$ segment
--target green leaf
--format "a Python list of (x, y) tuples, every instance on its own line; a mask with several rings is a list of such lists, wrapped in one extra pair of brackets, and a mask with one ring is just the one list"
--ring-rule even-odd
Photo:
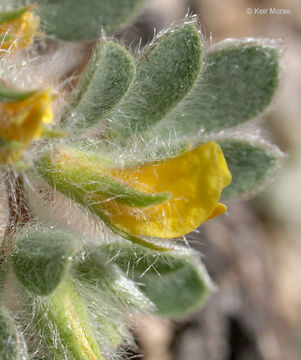
[(191, 89), (199, 74), (201, 65), (202, 45), (199, 32), (194, 23), (189, 23), (171, 29), (167, 32), (160, 34), (141, 56), (137, 65), (136, 77), (132, 86), (116, 111), (109, 115), (108, 130), (109, 136), (126, 136), (147, 129), (152, 126), (164, 117)]
[(208, 53), (205, 58), (205, 65), (196, 85), (182, 103), (176, 108), (155, 128), (150, 136), (156, 136), (164, 141), (170, 140), (170, 135), (177, 139), (197, 140), (204, 134), (235, 126), (245, 122), (260, 114), (271, 102), (279, 84), (279, 55), (275, 44), (266, 40), (253, 39), (244, 41), (234, 40), (228, 40), (215, 45)]
[(77, 248), (77, 243), (74, 238), (74, 236), (61, 231), (53, 230), (39, 230), (29, 233), (17, 241), (13, 256), (13, 266), (16, 275), (21, 284), (34, 294), (42, 296), (48, 295), (53, 292), (65, 276), (69, 267), (71, 258)]
[(280, 151), (280, 150), (263, 145), (253, 144), (249, 142), (237, 140), (224, 140), (219, 142), (222, 148), (230, 171), (232, 175), (232, 182), (223, 190), (222, 199), (226, 199), (231, 198), (248, 193), (264, 184), (269, 178), (272, 172), (279, 167), (279, 165), (283, 156)]
[(38, 13), (41, 18), (42, 29), (48, 34), (56, 38), (63, 40), (81, 40), (95, 38), (99, 36), (103, 28), (107, 33), (111, 33), (119, 28), (123, 24), (136, 14), (143, 4), (144, 0), (64, 0), (32, 0), (32, 3), (39, 3)]
[(24, 340), (21, 333), (19, 333), (17, 329), (7, 311), (2, 308), (0, 310), (0, 360), (17, 360), (22, 359), (26, 360), (28, 358), (26, 354), (26, 347), (24, 343)]
[[(69, 112), (63, 116), (66, 127), (74, 127), (79, 130), (84, 130), (99, 122), (121, 99), (127, 91), (134, 78), (135, 72), (135, 67), (133, 58), (127, 51), (117, 44), (103, 40), (99, 43), (78, 86), (75, 91), (75, 95), (68, 106)], [(69, 116), (72, 111), (72, 117)]]
[(173, 317), (179, 317), (190, 313), (202, 305), (209, 291), (208, 276), (205, 272), (199, 260), (193, 252), (185, 249), (178, 249), (163, 254), (159, 254), (155, 251), (151, 251), (139, 246), (130, 246), (126, 243), (119, 242), (102, 246), (101, 250), (107, 257), (113, 261), (137, 283), (140, 289), (156, 306), (156, 313), (162, 316)]
[(55, 292), (48, 297), (38, 298), (31, 296), (29, 300), (32, 304), (33, 328), (38, 331), (41, 338), (41, 342), (46, 343), (48, 349), (51, 355), (51, 359), (60, 360), (65, 358), (75, 360), (104, 360), (99, 350), (85, 305), (72, 280), (67, 276), (65, 280), (59, 285)]
[(24, 101), (35, 95), (37, 92), (36, 90), (30, 91), (24, 91), (13, 88), (9, 86), (4, 82), (0, 79), (0, 102), (7, 103), (12, 103), (17, 102)]
[[(134, 189), (110, 175), (106, 168), (97, 163), (93, 157), (91, 158), (89, 153), (65, 147), (61, 147), (41, 158), (37, 166), (40, 173), (47, 182), (65, 195), (72, 198), (83, 205), (88, 206), (95, 201), (95, 196), (101, 196), (103, 200), (115, 198), (115, 200), (128, 206), (137, 207), (144, 207), (154, 205), (166, 201), (169, 197), (169, 193), (153, 193), (151, 194)], [(101, 208), (101, 197), (98, 202)]]

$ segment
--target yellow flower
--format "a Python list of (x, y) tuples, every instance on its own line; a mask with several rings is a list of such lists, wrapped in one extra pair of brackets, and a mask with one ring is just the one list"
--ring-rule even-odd
[[(24, 149), (29, 146), (33, 139), (37, 139), (41, 136), (43, 129), (42, 125), (52, 122), (51, 96), (49, 88), (47, 90), (32, 92), (32, 95), (21, 101), (0, 103), (0, 137), (1, 141), (9, 145), (11, 143), (19, 143)], [(19, 159), (22, 155), (22, 150), (18, 150), (12, 149), (6, 146), (0, 146), (0, 164), (6, 165), (10, 165)]]
[(194, 230), (204, 222), (226, 211), (226, 207), (219, 201), (223, 188), (229, 184), (232, 179), (220, 146), (214, 142), (208, 142), (168, 160), (146, 164), (130, 168), (118, 169), (112, 167), (99, 159), (97, 155), (65, 147), (57, 148), (53, 152), (45, 154), (40, 160), (38, 167), (40, 173), (48, 183), (67, 196), (87, 207), (103, 220), (112, 230), (134, 242), (146, 242), (136, 236), (144, 236), (160, 238), (174, 238), (182, 236)]
[(128, 206), (116, 199), (103, 202), (99, 196), (94, 196), (93, 200), (99, 203), (112, 223), (123, 231), (132, 235), (149, 236), (160, 238), (175, 238), (186, 234), (197, 228), (204, 222), (226, 211), (226, 206), (218, 202), (223, 188), (231, 182), (231, 176), (220, 146), (214, 142), (210, 142), (201, 145), (176, 157), (163, 162), (143, 165), (135, 168), (125, 169), (112, 169), (108, 171), (114, 178), (120, 180), (135, 189), (148, 193), (162, 193), (167, 192), (171, 195), (169, 199), (159, 204), (141, 208)]
[(29, 6), (29, 7), (21, 9), (0, 14), (0, 32), (1, 38), (0, 49), (7, 50), (13, 48), (20, 48), (29, 46), (33, 41), (35, 35), (36, 35), (39, 24), (39, 17), (35, 16), (32, 12), (34, 8), (33, 6)]

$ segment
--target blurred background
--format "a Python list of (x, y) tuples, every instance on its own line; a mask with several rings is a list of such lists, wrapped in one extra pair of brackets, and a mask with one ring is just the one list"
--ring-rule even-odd
[[(207, 45), (229, 37), (263, 37), (280, 38), (283, 42), (283, 69), (281, 90), (277, 101), (261, 126), (263, 130), (287, 155), (286, 163), (265, 190), (251, 199), (235, 200), (228, 204), (228, 213), (201, 227), (198, 234), (190, 235), (191, 245), (199, 250), (217, 289), (209, 298), (205, 308), (183, 320), (169, 321), (153, 317), (137, 319), (133, 332), (137, 340), (137, 349), (128, 352), (126, 358), (139, 358), (143, 352), (146, 360), (301, 360), (301, 170), (301, 0), (149, 0), (147, 7), (131, 26), (116, 35), (135, 49), (140, 41), (142, 45), (153, 37), (154, 32), (170, 25), (172, 21), (183, 18), (187, 12), (198, 14)], [(286, 15), (254, 15), (254, 8), (271, 8), (288, 10)]]

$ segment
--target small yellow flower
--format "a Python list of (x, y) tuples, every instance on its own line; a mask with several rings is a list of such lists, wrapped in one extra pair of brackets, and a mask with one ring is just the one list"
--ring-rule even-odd
[(125, 169), (112, 169), (108, 171), (110, 175), (137, 190), (149, 193), (170, 193), (170, 198), (160, 204), (141, 208), (128, 206), (116, 199), (105, 201), (96, 195), (92, 198), (102, 209), (112, 223), (123, 231), (132, 235), (149, 236), (160, 238), (175, 238), (186, 234), (197, 228), (204, 222), (226, 211), (226, 206), (218, 202), (223, 188), (231, 182), (231, 176), (220, 146), (214, 142), (210, 142), (201, 145), (176, 157), (163, 162), (143, 165), (135, 168)]
[(231, 177), (221, 147), (213, 141), (201, 145), (178, 156), (164, 161), (150, 163), (130, 168), (112, 168), (109, 163), (105, 164), (92, 154), (65, 147), (58, 148), (42, 157), (38, 165), (39, 171), (46, 181), (67, 196), (87, 207), (103, 220), (114, 231), (130, 240), (137, 242), (137, 236), (143, 236), (161, 238), (174, 238), (182, 236), (194, 230), (204, 222), (225, 212), (227, 207), (219, 202), (223, 188), (230, 183)]
[[(11, 142), (16, 142), (22, 145), (24, 149), (29, 146), (33, 139), (37, 139), (41, 136), (43, 129), (42, 125), (50, 123), (52, 119), (51, 98), (50, 89), (41, 91), (33, 92), (31, 96), (22, 101), (0, 103), (0, 139), (8, 144)], [(0, 163), (6, 165), (11, 165), (22, 156), (22, 150), (11, 149), (4, 146), (0, 147)]]
[(0, 32), (1, 38), (0, 49), (7, 50), (13, 48), (21, 48), (29, 46), (33, 41), (35, 35), (37, 34), (37, 30), (39, 25), (39, 17), (35, 16), (32, 12), (34, 8), (33, 6), (29, 6), (29, 7), (13, 11), (0, 14)]

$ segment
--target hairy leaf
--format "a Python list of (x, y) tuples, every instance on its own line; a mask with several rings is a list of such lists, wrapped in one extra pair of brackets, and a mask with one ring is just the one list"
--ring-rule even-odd
[(83, 40), (98, 37), (103, 29), (109, 33), (113, 32), (132, 17), (139, 9), (144, 2), (144, 0), (90, 0), (32, 0), (33, 3), (39, 3), (38, 12), (41, 18), (42, 28), (48, 34), (56, 38), (64, 40)]
[(205, 57), (205, 65), (196, 85), (183, 102), (170, 113), (153, 131), (151, 136), (156, 136), (166, 141), (172, 136), (175, 140), (180, 139), (197, 140), (204, 134), (235, 126), (247, 121), (260, 114), (270, 103), (277, 89), (279, 80), (279, 66), (278, 51), (274, 44), (261, 40), (255, 39), (242, 41), (236, 40), (223, 42), (214, 46)]
[(170, 317), (178, 317), (186, 315), (199, 307), (204, 301), (209, 290), (208, 277), (199, 261), (193, 252), (188, 251), (185, 249), (180, 249), (161, 254), (146, 249), (136, 245), (131, 247), (126, 243), (113, 243), (102, 247), (101, 251), (113, 261), (137, 283), (140, 289), (156, 306), (156, 312), (160, 315)]
[(222, 199), (226, 199), (245, 194), (264, 184), (274, 170), (278, 168), (282, 156), (281, 156), (280, 152), (281, 151), (244, 141), (236, 140), (224, 140), (219, 142), (222, 148), (229, 168), (232, 175), (232, 181), (228, 187), (223, 190)]
[(72, 235), (56, 230), (42, 230), (29, 233), (24, 237), (17, 241), (16, 247), (13, 256), (13, 264), (15, 273), (19, 281), (29, 290), (33, 293), (42, 296), (48, 295), (53, 292), (64, 277), (68, 269), (72, 255), (77, 248), (75, 239)]
[(192, 22), (184, 25), (173, 28), (157, 37), (153, 43), (141, 56), (137, 65), (136, 77), (133, 84), (128, 93), (118, 107), (116, 111), (109, 115), (108, 130), (110, 136), (126, 136), (147, 129), (163, 118), (191, 89), (199, 74), (201, 65), (202, 46), (200, 36), (196, 27)]
[(69, 111), (64, 116), (65, 126), (71, 127), (75, 127), (78, 131), (82, 131), (97, 123), (120, 101), (127, 91), (134, 78), (135, 70), (134, 61), (129, 53), (122, 47), (112, 42), (100, 41), (84, 73), (78, 86), (75, 91), (75, 95), (68, 106)]

